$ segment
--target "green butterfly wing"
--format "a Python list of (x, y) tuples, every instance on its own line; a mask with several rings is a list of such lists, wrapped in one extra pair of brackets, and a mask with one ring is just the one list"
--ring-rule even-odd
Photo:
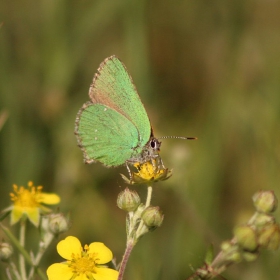
[(149, 141), (151, 134), (151, 125), (145, 109), (141, 101), (133, 82), (124, 65), (116, 56), (112, 56), (104, 60), (104, 61), (100, 66), (97, 73), (96, 73), (89, 91), (89, 95), (93, 103), (97, 103), (105, 105), (121, 114), (134, 124), (139, 134), (137, 138), (141, 147), (143, 147)]
[(76, 120), (75, 134), (77, 135), (78, 143), (84, 154), (85, 163), (90, 163), (98, 161), (107, 166), (115, 166), (122, 165), (136, 153), (141, 153), (141, 150), (137, 152), (138, 140), (138, 132), (134, 124), (128, 119), (117, 111), (102, 104), (94, 104), (91, 102), (86, 102), (78, 113)]

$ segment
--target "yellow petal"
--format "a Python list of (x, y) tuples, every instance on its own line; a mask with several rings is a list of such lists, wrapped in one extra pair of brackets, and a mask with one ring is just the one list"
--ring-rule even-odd
[[(89, 279), (85, 273), (78, 275), (75, 277), (75, 280), (89, 280)], [(94, 278), (93, 278), (94, 280), (96, 279)]]
[(39, 226), (40, 217), (39, 208), (27, 208), (26, 207), (25, 212), (29, 220), (37, 227)]
[(18, 207), (14, 206), (11, 212), (11, 225), (12, 225), (18, 222), (22, 216), (23, 214), (22, 208), (20, 207)]
[(119, 272), (115, 270), (107, 268), (96, 268), (96, 274), (94, 274), (94, 279), (97, 280), (117, 280)]
[(60, 197), (57, 195), (53, 193), (41, 193), (39, 198), (41, 203), (52, 205), (54, 204), (58, 204), (60, 201)]
[(89, 253), (96, 253), (96, 263), (99, 264), (103, 264), (107, 263), (111, 261), (113, 257), (111, 250), (102, 243), (100, 242), (94, 242), (89, 245)]
[(47, 271), (47, 275), (49, 280), (70, 280), (73, 275), (73, 273), (66, 263), (56, 263), (48, 267)]
[(71, 236), (69, 236), (64, 239), (57, 244), (57, 250), (60, 256), (64, 258), (64, 259), (71, 260), (72, 258), (72, 254), (78, 254), (80, 257), (81, 253), (81, 244), (79, 240), (75, 237)]

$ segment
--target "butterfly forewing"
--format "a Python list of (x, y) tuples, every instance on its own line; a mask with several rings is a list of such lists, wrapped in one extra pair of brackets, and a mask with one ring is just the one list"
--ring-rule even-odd
[(114, 56), (108, 58), (101, 64), (90, 88), (89, 95), (93, 103), (103, 104), (115, 110), (128, 119), (136, 128), (139, 134), (138, 136), (139, 146), (142, 147), (148, 142), (151, 134), (151, 126), (146, 112), (131, 78), (122, 62)]

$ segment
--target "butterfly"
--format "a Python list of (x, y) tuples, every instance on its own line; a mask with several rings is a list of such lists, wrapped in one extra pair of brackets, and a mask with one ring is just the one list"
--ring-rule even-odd
[[(126, 164), (144, 163), (157, 158), (162, 165), (163, 164), (159, 155), (161, 143), (158, 139), (154, 137), (153, 130), (149, 118), (137, 92), (135, 85), (125, 66), (117, 57), (113, 55), (105, 59), (100, 65), (94, 77), (89, 90), (90, 101), (86, 102), (79, 111), (76, 118), (75, 127), (75, 133), (79, 146), (83, 152), (84, 159), (85, 163), (99, 162), (109, 167), (114, 167)], [(185, 139), (193, 139), (195, 138), (175, 137)]]

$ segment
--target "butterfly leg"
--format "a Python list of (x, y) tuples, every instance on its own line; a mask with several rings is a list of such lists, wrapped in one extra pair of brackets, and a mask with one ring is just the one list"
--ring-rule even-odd
[(128, 163), (126, 160), (125, 164), (126, 162), (126, 167), (129, 174), (130, 181), (132, 181), (132, 174), (130, 169), (128, 165)]
[(156, 167), (158, 169), (166, 169), (162, 160), (160, 156), (161, 155), (157, 155), (157, 156), (153, 162), (153, 160), (151, 161), (154, 167)]
[(164, 165), (163, 161), (159, 155), (159, 160), (162, 168), (165, 169), (166, 169)]

